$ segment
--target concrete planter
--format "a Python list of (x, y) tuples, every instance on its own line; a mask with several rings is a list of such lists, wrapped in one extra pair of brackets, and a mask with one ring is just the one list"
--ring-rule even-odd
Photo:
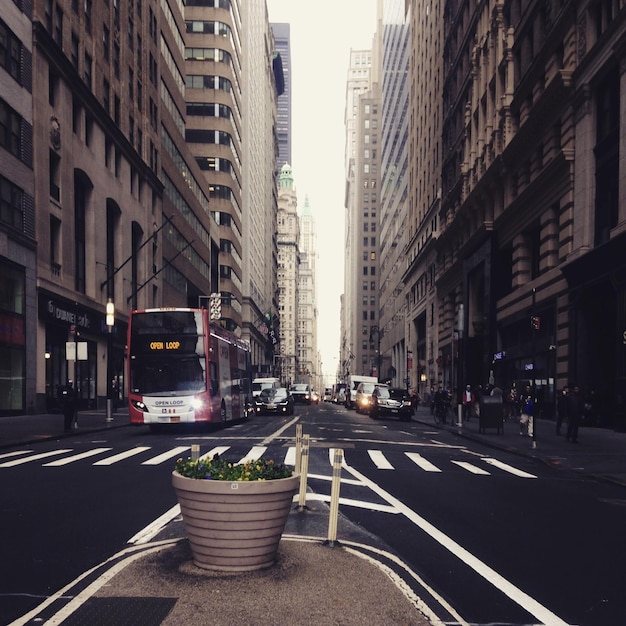
[(292, 504), (293, 497), (299, 488), (299, 475), (295, 474), (288, 478), (264, 481), (237, 481), (203, 480), (187, 478), (174, 471), (172, 475), (172, 482), (178, 499), (195, 566), (205, 569), (227, 571), (247, 571), (265, 568), (274, 564), (277, 550)]

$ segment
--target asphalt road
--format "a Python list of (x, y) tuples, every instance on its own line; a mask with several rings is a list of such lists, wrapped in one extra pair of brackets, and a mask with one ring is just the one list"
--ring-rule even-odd
[[(146, 429), (124, 428), (100, 434), (78, 434), (68, 439), (34, 444), (21, 454), (0, 456), (2, 558), (0, 562), (0, 589), (4, 595), (0, 623), (7, 624), (66, 583), (125, 547), (129, 538), (176, 504), (169, 480), (175, 456), (156, 464), (150, 461), (199, 442), (202, 454), (217, 446), (228, 447), (233, 459), (241, 458), (254, 446), (267, 447), (264, 456), (280, 458), (288, 454), (298, 422), (310, 438), (309, 487), (322, 502), (330, 496), (330, 461), (334, 448), (342, 449), (345, 461), (341, 491), (341, 515), (397, 553), (416, 572), (412, 583), (420, 596), (451, 606), (464, 621), (473, 624), (578, 624), (588, 626), (622, 626), (626, 603), (622, 589), (626, 573), (624, 529), (626, 520), (622, 488), (562, 473), (529, 459), (490, 449), (420, 423), (401, 423), (394, 420), (377, 421), (329, 404), (297, 408), (295, 418), (253, 417), (247, 423), (213, 433), (151, 433)], [(28, 462), (6, 465), (37, 454), (50, 455)]]

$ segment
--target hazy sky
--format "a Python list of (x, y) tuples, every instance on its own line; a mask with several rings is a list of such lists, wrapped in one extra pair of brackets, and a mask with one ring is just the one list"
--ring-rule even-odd
[[(319, 0), (312, 2), (297, 0), (266, 0), (270, 22), (290, 23), (292, 100), (292, 168), (300, 213), (308, 195), (310, 208), (316, 223), (318, 259), (317, 295), (319, 312), (318, 327), (318, 347), (321, 353), (323, 375), (335, 375), (339, 355), (340, 323), (340, 296), (343, 291), (345, 172), (344, 168), (345, 128), (344, 124), (346, 85), (350, 49), (370, 49), (376, 25), (376, 0)], [(332, 380), (325, 378), (325, 384), (332, 384)]]

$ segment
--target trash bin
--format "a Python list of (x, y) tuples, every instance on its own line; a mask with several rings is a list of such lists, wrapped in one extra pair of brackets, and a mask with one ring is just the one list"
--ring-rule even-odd
[(484, 433), (486, 428), (496, 428), (498, 434), (502, 434), (503, 424), (503, 401), (501, 396), (485, 396), (480, 399), (479, 428), (479, 432)]

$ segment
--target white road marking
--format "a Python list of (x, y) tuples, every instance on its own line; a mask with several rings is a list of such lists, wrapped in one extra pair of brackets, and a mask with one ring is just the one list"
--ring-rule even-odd
[(190, 446), (178, 446), (168, 451), (154, 457), (143, 462), (142, 465), (157, 465), (162, 463), (174, 457), (178, 457), (180, 455), (184, 452), (190, 449)]
[(552, 626), (568, 626), (568, 624), (536, 600), (511, 583), (501, 575), (472, 554), (429, 522), (374, 482), (346, 463), (344, 458), (343, 467), (356, 478), (359, 479), (384, 500), (397, 509), (409, 520), (442, 546), (466, 564), (478, 574), (513, 601), (539, 620), (541, 624)]
[(279, 437), (283, 432), (289, 428), (294, 424), (300, 420), (298, 415), (291, 420), (276, 431), (268, 436), (262, 441), (262, 445), (269, 445), (275, 439)]
[(30, 450), (24, 450), (20, 451), (16, 451), (8, 453), (0, 454), (0, 459), (12, 457), (20, 455), (29, 454), (33, 451)]
[(536, 479), (537, 476), (518, 469), (512, 466), (493, 458), (486, 457), (482, 459), (488, 463), (503, 470), (519, 477)]
[(296, 450), (295, 446), (290, 446), (287, 451), (287, 452), (285, 456), (284, 463), (286, 465), (294, 466), (295, 468), (296, 458)]
[(253, 462), (261, 458), (267, 449), (267, 447), (263, 446), (254, 446), (237, 464), (244, 464), (248, 462)]
[(452, 460), (452, 464), (453, 463), (466, 470), (474, 474), (479, 475), (490, 475), (490, 473), (485, 470), (467, 462), (459, 461)]
[(230, 446), (219, 446), (212, 449), (208, 452), (200, 457), (199, 458), (203, 460), (208, 460), (212, 458), (216, 455), (220, 455), (220, 456), (230, 449)]
[(98, 448), (74, 455), (61, 459), (42, 465), (45, 467), (54, 467), (63, 466), (79, 460), (80, 460), (106, 452), (112, 449), (108, 447), (106, 448)]
[(368, 454), (376, 466), (380, 470), (393, 470), (394, 466), (387, 460), (382, 451), (378, 450), (368, 450)]
[[(308, 478), (309, 478), (331, 482), (332, 480), (332, 475), (324, 475), (307, 473)], [(340, 482), (343, 484), (348, 484), (356, 486), (363, 486), (361, 482), (353, 479), (341, 478)]]
[(428, 472), (441, 472), (441, 470), (429, 461), (423, 457), (418, 453), (405, 452), (405, 455), (421, 468)]
[(132, 449), (131, 449), (106, 458), (96, 462), (92, 465), (99, 466), (108, 466), (123, 460), (144, 452), (150, 449), (150, 447), (137, 447)]
[(161, 529), (165, 527), (170, 522), (181, 514), (180, 505), (176, 504), (162, 515), (129, 539), (127, 543), (136, 545), (148, 543), (151, 539), (159, 533)]
[(0, 464), (1, 468), (12, 467), (29, 462), (38, 460), (60, 454), (61, 454), (73, 451), (70, 449), (58, 449), (60, 450), (51, 451), (34, 455), (24, 458), (16, 459)]
[[(397, 514), (401, 512), (392, 506), (347, 498), (343, 498), (339, 497), (339, 505), (348, 506), (386, 513)], [(306, 493), (306, 501), (315, 501), (330, 502), (331, 497), (323, 494), (315, 493)], [(298, 502), (298, 494), (296, 494), (293, 499), (294, 502)]]

